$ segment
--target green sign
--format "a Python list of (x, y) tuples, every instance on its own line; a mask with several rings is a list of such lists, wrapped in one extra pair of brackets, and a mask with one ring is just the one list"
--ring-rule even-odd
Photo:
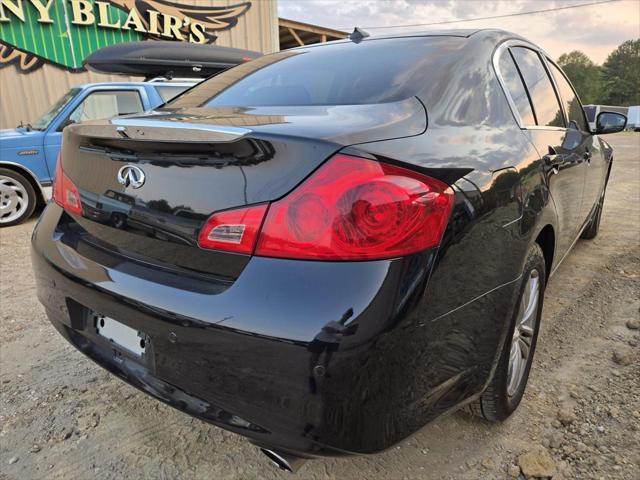
[(250, 2), (224, 7), (211, 7), (186, 5), (166, 0), (0, 0), (0, 68), (14, 62), (23, 71), (31, 71), (41, 66), (45, 61), (73, 71), (82, 69), (82, 61), (95, 50), (119, 43), (150, 39), (160, 39), (201, 43), (211, 43), (217, 38), (214, 32), (231, 28), (237, 24), (238, 18), (250, 8)]

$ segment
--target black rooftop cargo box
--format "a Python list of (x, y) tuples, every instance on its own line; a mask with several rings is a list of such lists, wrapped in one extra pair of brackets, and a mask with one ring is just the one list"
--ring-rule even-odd
[(161, 41), (142, 41), (119, 44), (104, 48), (94, 52), (84, 60), (84, 65), (87, 69), (102, 73), (136, 75), (144, 76), (150, 78), (161, 76), (172, 77), (195, 77), (200, 78), (207, 77), (239, 64), (261, 56), (260, 52), (210, 45), (206, 45), (183, 42)]

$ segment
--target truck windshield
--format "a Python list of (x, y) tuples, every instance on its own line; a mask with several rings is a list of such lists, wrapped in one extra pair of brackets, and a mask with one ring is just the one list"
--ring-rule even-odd
[(50, 124), (57, 116), (62, 109), (77, 96), (81, 89), (79, 88), (71, 88), (68, 92), (63, 95), (60, 99), (35, 122), (30, 126), (35, 130), (46, 130)]

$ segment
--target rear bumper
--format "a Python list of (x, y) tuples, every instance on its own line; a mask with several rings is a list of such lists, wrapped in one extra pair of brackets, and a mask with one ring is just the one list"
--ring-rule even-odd
[[(57, 225), (62, 212), (56, 204), (49, 204), (34, 232), (32, 254), (38, 294), (53, 325), (67, 340), (100, 365), (136, 387), (185, 412), (250, 438), (255, 443), (303, 456), (372, 453), (390, 447), (442, 413), (453, 409), (480, 392), (488, 380), (502, 333), (500, 326), (486, 328), (486, 316), (471, 303), (435, 321), (428, 321), (429, 301), (425, 288), (435, 254), (429, 251), (410, 257), (384, 261), (348, 263), (290, 261), (253, 257), (234, 284), (223, 286), (181, 277), (121, 258), (105, 261), (85, 251)], [(97, 335), (89, 313), (93, 310), (147, 334), (150, 342), (142, 360), (118, 350)], [(339, 320), (350, 308), (354, 311), (344, 335), (329, 341), (319, 333), (328, 322)], [(478, 301), (490, 303), (492, 316), (507, 308), (504, 290), (496, 290)]]
[(44, 201), (47, 202), (52, 198), (52, 188), (54, 188), (50, 185), (43, 186), (40, 187), (42, 188), (41, 189)]

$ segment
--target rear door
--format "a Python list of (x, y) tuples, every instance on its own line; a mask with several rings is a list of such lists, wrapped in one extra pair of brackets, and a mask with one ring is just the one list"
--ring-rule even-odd
[(546, 58), (547, 64), (552, 74), (559, 92), (568, 121), (568, 128), (580, 132), (581, 142), (580, 146), (585, 163), (585, 179), (582, 205), (579, 219), (580, 227), (586, 221), (600, 197), (608, 169), (608, 163), (605, 159), (596, 137), (590, 133), (590, 127), (578, 96), (572, 86), (563, 73), (550, 59)]
[(583, 134), (577, 129), (567, 127), (564, 112), (553, 84), (542, 59), (538, 52), (529, 46), (514, 44), (502, 50), (499, 62), (502, 79), (520, 115), (521, 126), (536, 148), (545, 166), (545, 173), (558, 216), (557, 248), (558, 258), (562, 258), (571, 246), (578, 233), (585, 175), (585, 167), (583, 155), (585, 146)]

